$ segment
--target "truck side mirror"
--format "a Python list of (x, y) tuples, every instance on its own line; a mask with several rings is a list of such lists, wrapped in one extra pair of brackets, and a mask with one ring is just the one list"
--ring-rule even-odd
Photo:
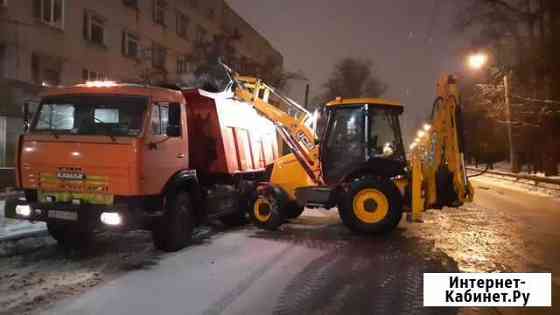
[(24, 102), (23, 107), (23, 124), (24, 132), (28, 131), (28, 130), (30, 126), (30, 121), (29, 102)]
[(181, 137), (182, 133), (181, 122), (181, 105), (178, 103), (169, 103), (168, 120), (168, 126), (166, 130), (166, 135), (169, 137)]

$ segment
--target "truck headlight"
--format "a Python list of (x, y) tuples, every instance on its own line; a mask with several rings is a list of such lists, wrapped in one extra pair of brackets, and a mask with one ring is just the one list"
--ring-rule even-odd
[(31, 216), (32, 210), (30, 206), (28, 205), (17, 205), (15, 209), (16, 214), (19, 216), (25, 217), (29, 217)]
[(118, 226), (122, 224), (122, 217), (119, 213), (115, 212), (103, 212), (100, 217), (101, 222), (104, 224), (111, 226)]

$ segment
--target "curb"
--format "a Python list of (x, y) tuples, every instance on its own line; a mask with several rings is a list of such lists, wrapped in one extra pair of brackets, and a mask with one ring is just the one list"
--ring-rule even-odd
[(10, 235), (0, 236), (0, 243), (2, 242), (13, 241), (17, 241), (25, 238), (36, 237), (40, 237), (47, 236), (49, 235), (47, 230), (43, 228), (39, 229), (29, 230), (13, 233), (8, 234)]

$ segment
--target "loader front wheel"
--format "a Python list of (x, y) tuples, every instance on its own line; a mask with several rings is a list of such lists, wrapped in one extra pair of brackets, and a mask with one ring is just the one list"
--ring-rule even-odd
[(259, 194), (256, 199), (254, 203), (253, 208), (251, 212), (251, 216), (252, 220), (257, 227), (262, 228), (268, 230), (275, 230), (283, 223), (285, 219), (283, 214), (281, 210), (282, 208), (282, 202), (272, 194)]
[(403, 203), (402, 198), (398, 189), (390, 179), (380, 179), (367, 177), (356, 180), (352, 183), (348, 192), (343, 195), (339, 204), (339, 215), (344, 224), (354, 232), (371, 234), (388, 232), (394, 229), (401, 220)]

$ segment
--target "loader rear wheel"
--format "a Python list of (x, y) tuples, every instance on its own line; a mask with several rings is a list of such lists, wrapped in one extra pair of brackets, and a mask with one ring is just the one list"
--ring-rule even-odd
[(398, 189), (393, 182), (387, 179), (377, 179), (368, 177), (357, 180), (352, 183), (350, 189), (341, 199), (339, 206), (339, 215), (344, 224), (354, 232), (371, 234), (388, 232), (394, 229), (401, 220), (403, 203), (402, 198)]
[(192, 237), (194, 226), (194, 220), (195, 218), (192, 207), (189, 194), (185, 192), (180, 192), (173, 196), (169, 196), (166, 206), (166, 210), (162, 217), (158, 219), (153, 228), (152, 233), (153, 241), (156, 248), (168, 252), (178, 251), (188, 245)]
[(288, 202), (284, 210), (286, 219), (293, 219), (297, 218), (303, 213), (304, 209), (304, 207), (300, 206), (295, 202), (291, 201), (293, 202)]
[(282, 211), (283, 202), (277, 198), (275, 198), (273, 193), (268, 194), (259, 194), (256, 199), (254, 203), (253, 208), (251, 212), (251, 218), (255, 225), (261, 228), (268, 230), (275, 230), (283, 223), (285, 218)]

